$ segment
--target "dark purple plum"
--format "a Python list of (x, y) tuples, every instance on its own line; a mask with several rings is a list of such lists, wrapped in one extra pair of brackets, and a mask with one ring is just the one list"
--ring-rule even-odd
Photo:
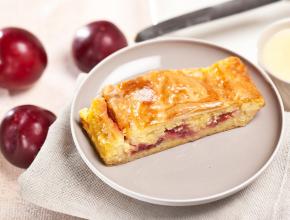
[(39, 79), (47, 65), (47, 56), (44, 48), (39, 40), (31, 33), (23, 29), (10, 27), (0, 30), (0, 87), (6, 88), (10, 90), (18, 90), (25, 89), (29, 87), (36, 81)]
[(79, 69), (84, 72), (88, 72), (97, 64), (105, 58), (114, 52), (126, 46), (127, 46), (127, 41), (124, 35), (117, 26), (110, 22), (101, 20), (103, 21), (96, 21), (88, 24), (82, 27), (77, 31), (73, 41), (72, 48), (72, 54), (75, 62)]
[(32, 105), (23, 105), (14, 108), (7, 112), (0, 126), (0, 145), (1, 151), (6, 159), (14, 165), (21, 168), (25, 168), (29, 167), (32, 162), (41, 148), (46, 138), (50, 125), (56, 120), (56, 116), (51, 112), (45, 109)]

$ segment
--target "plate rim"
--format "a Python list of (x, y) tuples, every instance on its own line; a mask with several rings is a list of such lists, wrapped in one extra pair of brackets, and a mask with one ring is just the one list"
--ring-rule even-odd
[[(92, 172), (105, 183), (112, 188), (123, 194), (135, 199), (153, 204), (171, 206), (187, 206), (204, 204), (225, 198), (243, 189), (259, 177), (269, 166), (275, 157), (280, 147), (285, 128), (284, 115), (284, 106), (280, 95), (275, 85), (268, 74), (260, 67), (241, 55), (231, 50), (217, 44), (207, 41), (194, 38), (178, 37), (162, 37), (164, 38), (150, 40), (125, 47), (118, 51), (107, 57), (98, 64), (89, 72), (87, 76), (79, 85), (75, 91), (74, 94), (70, 110), (70, 128), (74, 143), (82, 159)], [(217, 193), (209, 196), (190, 199), (164, 199), (150, 196), (130, 190), (118, 184), (105, 176), (88, 160), (79, 143), (74, 126), (74, 111), (76, 102), (78, 95), (86, 81), (90, 79), (100, 66), (104, 65), (117, 56), (128, 51), (139, 47), (143, 47), (149, 44), (161, 43), (163, 42), (181, 42), (197, 44), (201, 44), (219, 49), (241, 58), (253, 67), (258, 70), (258, 72), (270, 86), (276, 95), (279, 106), (281, 121), (281, 125), (279, 139), (275, 148), (268, 160), (266, 161), (262, 167), (249, 178), (237, 185), (220, 193)]]

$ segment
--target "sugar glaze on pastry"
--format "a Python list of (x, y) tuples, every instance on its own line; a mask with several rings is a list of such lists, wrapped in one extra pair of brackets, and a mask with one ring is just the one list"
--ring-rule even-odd
[(104, 163), (108, 165), (114, 165), (134, 160), (202, 137), (234, 128), (244, 126), (250, 122), (256, 114), (265, 104), (264, 99), (248, 75), (246, 67), (238, 57), (229, 57), (206, 68), (198, 68), (175, 70), (157, 70), (120, 83), (116, 85), (109, 85), (104, 88), (101, 95), (93, 100), (91, 106), (80, 111), (80, 119), (83, 126)]

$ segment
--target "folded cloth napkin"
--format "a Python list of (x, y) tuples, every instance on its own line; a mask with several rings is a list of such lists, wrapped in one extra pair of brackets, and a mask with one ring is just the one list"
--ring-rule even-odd
[(75, 216), (88, 219), (160, 219), (249, 219), (290, 219), (290, 155), (289, 151), (290, 145), (290, 113), (285, 114), (285, 119), (286, 129), (282, 144), (274, 160), (265, 172), (252, 184), (240, 192), (228, 198), (212, 203), (204, 205), (187, 207), (171, 207), (154, 205), (136, 200), (126, 196), (116, 191), (101, 181), (98, 177), (93, 174), (83, 161), (77, 151), (72, 139), (69, 120), (70, 110), (70, 105), (67, 105), (59, 116), (55, 123), (51, 126), (45, 143), (29, 169), (22, 174), (19, 179), (22, 197), (30, 202), (45, 208)]

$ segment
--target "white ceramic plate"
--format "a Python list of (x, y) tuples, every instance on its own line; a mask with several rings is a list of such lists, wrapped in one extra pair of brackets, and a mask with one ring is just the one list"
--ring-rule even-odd
[(92, 100), (104, 85), (111, 83), (116, 83), (120, 81), (153, 69), (183, 68), (207, 66), (230, 55), (238, 55), (224, 48), (205, 42), (196, 40), (175, 38), (171, 39), (155, 40), (142, 43), (124, 49), (107, 58), (93, 69), (79, 88), (73, 101), (71, 113), (71, 130), (75, 144), (82, 158), (96, 176), (115, 189), (131, 197), (152, 203), (175, 206), (195, 205), (214, 201), (230, 195), (240, 190), (249, 184), (259, 176), (271, 162), (278, 148), (283, 128), (283, 107), (280, 96), (269, 77), (260, 69), (241, 56), (248, 69), (250, 75), (266, 100), (266, 106), (262, 109), (251, 123), (245, 127), (235, 129), (217, 134), (158, 153), (126, 164), (110, 167), (103, 165), (86, 135), (80, 126), (78, 113), (81, 108), (89, 106)]

